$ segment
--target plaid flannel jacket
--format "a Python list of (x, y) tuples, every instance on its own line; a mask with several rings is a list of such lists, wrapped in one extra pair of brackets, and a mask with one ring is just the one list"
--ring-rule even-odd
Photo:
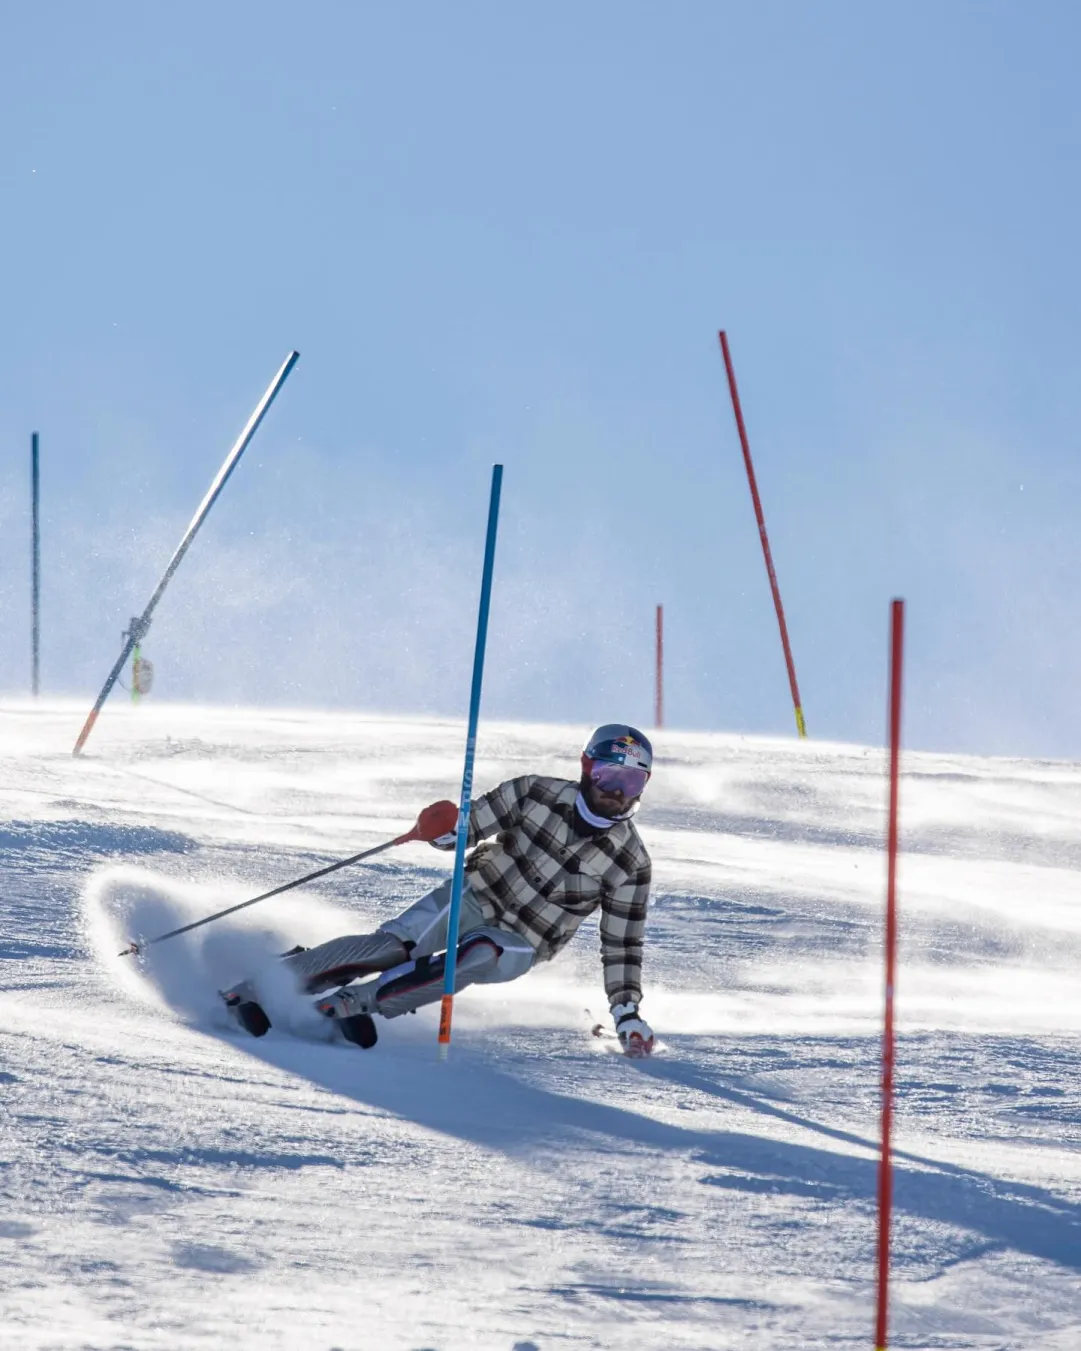
[(572, 825), (578, 786), (573, 781), (537, 776), (524, 776), (504, 783), (471, 803), (469, 846), (482, 842), (466, 860), (468, 882), (488, 920), (522, 935), (535, 947), (538, 961), (549, 960), (570, 941), (583, 919), (601, 907), (600, 933), (605, 985), (610, 1004), (641, 1001), (642, 946), (651, 877), (651, 860), (634, 826), (626, 820), (583, 837)]

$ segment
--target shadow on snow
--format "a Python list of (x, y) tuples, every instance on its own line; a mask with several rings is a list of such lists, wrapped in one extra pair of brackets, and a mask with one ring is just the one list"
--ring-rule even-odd
[[(703, 1176), (701, 1183), (737, 1191), (873, 1203), (877, 1190), (877, 1160), (762, 1135), (723, 1131), (700, 1131), (656, 1120), (627, 1108), (579, 1099), (526, 1083), (488, 1063), (467, 1046), (455, 1048), (449, 1065), (436, 1064), (430, 1046), (404, 1045), (387, 1054), (353, 1055), (351, 1049), (276, 1038), (246, 1048), (251, 1054), (331, 1091), (430, 1129), (513, 1155), (600, 1137), (617, 1147), (688, 1153), (704, 1166), (724, 1171)], [(897, 1151), (894, 1202), (896, 1212), (965, 1229), (994, 1244), (1081, 1271), (1081, 1207), (1037, 1186), (1014, 1183), (987, 1174)], [(876, 1152), (877, 1142), (823, 1124), (743, 1090), (728, 1087), (688, 1064), (665, 1058), (634, 1069), (654, 1078), (697, 1089), (848, 1146)]]

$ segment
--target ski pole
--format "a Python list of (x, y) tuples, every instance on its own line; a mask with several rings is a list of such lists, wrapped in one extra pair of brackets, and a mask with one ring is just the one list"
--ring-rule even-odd
[(373, 857), (397, 845), (424, 838), (419, 822), (408, 832), (396, 838), (307, 874), (255, 897), (168, 932), (140, 942), (133, 942), (117, 955), (137, 955), (148, 947), (210, 923), (216, 920), (344, 868)]
[(493, 466), (471, 690), (467, 736), (448, 923), (444, 986), (438, 1035), (439, 1057), (445, 1061), (449, 1051), (455, 989), (457, 953), (464, 874), (465, 853), (467, 848), (474, 765), (493, 574), (503, 466), (498, 464)]

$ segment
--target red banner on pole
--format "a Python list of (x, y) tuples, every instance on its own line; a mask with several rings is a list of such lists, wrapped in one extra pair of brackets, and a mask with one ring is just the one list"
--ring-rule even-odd
[(876, 1351), (887, 1351), (888, 1291), (890, 1260), (890, 1229), (892, 1206), (892, 1161), (891, 1154), (895, 1053), (894, 1011), (897, 935), (896, 890), (898, 843), (898, 814), (904, 627), (904, 600), (894, 599), (891, 608), (889, 705), (889, 812), (887, 846), (887, 902), (885, 948), (885, 1007), (882, 1052), (882, 1092), (881, 1147), (878, 1186), (878, 1204), (879, 1220), (877, 1262), (877, 1300), (875, 1342)]

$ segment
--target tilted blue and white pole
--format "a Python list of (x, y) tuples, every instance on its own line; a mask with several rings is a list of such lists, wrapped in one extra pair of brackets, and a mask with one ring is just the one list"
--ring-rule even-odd
[(503, 465), (493, 465), (486, 540), (474, 659), (464, 768), (457, 831), (455, 857), (448, 925), (444, 988), (438, 1036), (440, 1059), (446, 1059), (450, 1042), (465, 861), (470, 814), (475, 756), (495, 554)]
[(183, 559), (195, 536), (217, 499), (288, 375), (299, 358), (299, 353), (294, 350), (287, 357), (258, 404), (216, 475), (183, 536), (142, 615), (134, 618), (124, 636), (124, 645), (105, 682), (80, 732), (72, 752), (73, 756), (79, 756), (104, 704), (133, 650), (146, 635), (154, 612), (164, 592)]

